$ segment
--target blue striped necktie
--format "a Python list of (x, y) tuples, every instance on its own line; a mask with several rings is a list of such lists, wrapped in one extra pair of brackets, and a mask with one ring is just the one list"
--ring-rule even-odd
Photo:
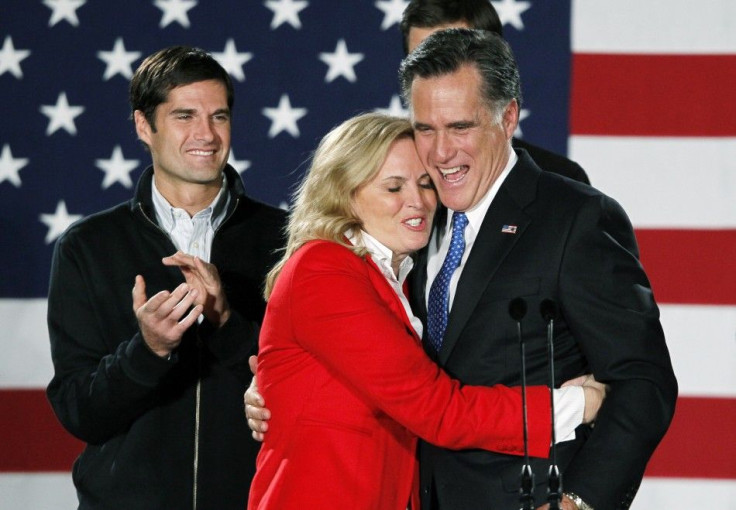
[(454, 272), (460, 264), (465, 249), (464, 230), (468, 223), (467, 216), (462, 212), (454, 212), (452, 222), (452, 236), (448, 252), (440, 270), (433, 282), (429, 292), (427, 321), (430, 344), (439, 352), (447, 326), (449, 309), (449, 288), (451, 279)]

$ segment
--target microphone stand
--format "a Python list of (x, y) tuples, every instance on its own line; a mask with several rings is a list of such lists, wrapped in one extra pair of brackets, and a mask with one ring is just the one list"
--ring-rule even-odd
[(525, 352), (525, 346), (521, 331), (521, 319), (525, 316), (527, 309), (526, 301), (522, 298), (514, 298), (509, 305), (509, 312), (512, 318), (517, 324), (517, 333), (519, 341), (521, 358), (521, 378), (523, 422), (524, 462), (520, 476), (520, 496), (521, 510), (534, 510), (533, 487), (534, 489), (534, 475), (529, 461), (528, 444), (527, 394)]
[(547, 325), (548, 362), (551, 410), (552, 441), (551, 454), (551, 463), (548, 474), (548, 485), (547, 498), (550, 510), (560, 510), (560, 505), (562, 493), (562, 477), (557, 462), (555, 419), (555, 412), (553, 392), (555, 385), (554, 362), (554, 345), (553, 341), (554, 333), (554, 320), (557, 314), (557, 306), (554, 301), (546, 299), (541, 302), (540, 309), (541, 314)]

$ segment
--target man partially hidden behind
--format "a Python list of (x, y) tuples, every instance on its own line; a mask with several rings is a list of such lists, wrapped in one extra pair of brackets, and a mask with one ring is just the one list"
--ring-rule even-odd
[[(498, 14), (489, 0), (411, 0), (404, 11), (400, 26), (404, 51), (408, 53), (418, 46), (427, 36), (439, 30), (450, 28), (467, 28), (485, 30), (503, 36), (502, 25)], [(579, 164), (567, 158), (521, 139), (514, 137), (512, 141), (512, 147), (525, 149), (537, 165), (544, 169), (590, 185), (588, 175)]]

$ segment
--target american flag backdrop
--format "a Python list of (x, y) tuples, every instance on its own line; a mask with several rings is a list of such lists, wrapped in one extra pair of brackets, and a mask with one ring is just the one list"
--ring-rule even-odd
[[(231, 74), (236, 87), (231, 160), (252, 196), (283, 207), (319, 139), (333, 126), (355, 113), (379, 109), (401, 114), (396, 73), (402, 55), (398, 25), (406, 1), (391, 0), (0, 0), (0, 481), (0, 509), (72, 509), (77, 505), (69, 471), (82, 445), (60, 428), (43, 394), (52, 374), (45, 318), (49, 265), (54, 240), (72, 221), (129, 198), (135, 181), (150, 159), (137, 142), (127, 106), (127, 82), (144, 56), (171, 44), (197, 45), (212, 53)], [(736, 3), (732, 0), (494, 0), (521, 68), (525, 100), (519, 136), (577, 160), (586, 170), (595, 186), (622, 202), (636, 227), (643, 262), (651, 278), (681, 389), (674, 423), (651, 462), (633, 509), (736, 508)]]

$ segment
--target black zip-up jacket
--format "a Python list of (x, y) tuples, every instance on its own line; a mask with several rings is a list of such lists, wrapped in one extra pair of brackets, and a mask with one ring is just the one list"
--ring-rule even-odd
[(226, 218), (214, 235), (210, 261), (218, 268), (233, 314), (219, 330), (206, 321), (191, 327), (169, 360), (156, 356), (143, 342), (132, 306), (132, 290), (136, 274), (144, 276), (148, 298), (162, 290), (172, 290), (185, 280), (177, 267), (165, 267), (160, 259), (177, 251), (167, 234), (156, 223), (151, 196), (152, 168), (142, 174), (132, 200), (74, 223), (58, 240), (53, 254), (47, 319), (55, 374), (46, 392), (58, 419), (69, 432), (88, 444), (72, 468), (81, 509), (242, 510), (245, 506), (259, 446), (251, 437), (243, 412), (242, 396), (251, 377), (246, 358), (256, 351), (259, 328), (265, 308), (262, 292), (265, 275), (279, 257), (276, 251), (284, 245), (285, 212), (246, 197), (240, 176), (229, 165), (225, 170), (231, 199)]

